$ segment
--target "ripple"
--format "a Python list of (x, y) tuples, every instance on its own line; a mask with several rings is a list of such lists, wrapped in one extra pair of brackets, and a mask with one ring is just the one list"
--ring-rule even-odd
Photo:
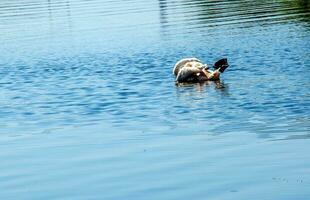
[[(260, 2), (234, 0), (230, 1), (184, 0), (130, 0), (126, 1), (112, 0), (105, 1), (95, 0), (49, 0), (45, 1), (29, 0), (1, 0), (0, 5), (0, 147), (0, 188), (5, 188), (0, 193), (0, 199), (36, 198), (115, 199), (216, 199), (249, 199), (254, 195), (262, 199), (306, 199), (309, 195), (309, 160), (305, 152), (309, 152), (309, 68), (310, 15), (308, 1), (269, 0)], [(223, 75), (221, 82), (176, 86), (171, 71), (175, 62), (182, 58), (195, 56), (212, 66), (217, 59), (227, 57), (231, 65)]]

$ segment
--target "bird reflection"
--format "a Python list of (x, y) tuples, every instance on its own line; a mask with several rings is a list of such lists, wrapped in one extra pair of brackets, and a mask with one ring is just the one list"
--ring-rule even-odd
[(206, 88), (213, 87), (223, 95), (227, 96), (229, 95), (228, 88), (229, 90), (228, 84), (226, 84), (223, 82), (219, 80), (217, 81), (207, 81), (200, 83), (176, 83), (177, 89), (188, 88), (193, 88), (196, 92), (201, 93), (206, 92)]

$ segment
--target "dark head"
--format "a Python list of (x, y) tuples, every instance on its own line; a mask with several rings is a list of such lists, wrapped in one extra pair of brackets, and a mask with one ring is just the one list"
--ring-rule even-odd
[(222, 74), (229, 65), (227, 61), (227, 58), (224, 58), (219, 60), (214, 64), (213, 68), (214, 66), (214, 69), (219, 69), (219, 70)]

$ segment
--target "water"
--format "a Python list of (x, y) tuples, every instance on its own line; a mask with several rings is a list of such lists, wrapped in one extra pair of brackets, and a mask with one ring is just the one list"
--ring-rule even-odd
[[(309, 155), (310, 123), (309, 109), (310, 105), (310, 1), (295, 0), (255, 1), (232, 1), (178, 0), (174, 1), (110, 0), (106, 1), (92, 0), (41, 1), (35, 0), (1, 0), (0, 5), (0, 168), (0, 199), (9, 199), (310, 199), (310, 159)], [(210, 64), (223, 57), (227, 57), (231, 65), (223, 75), (220, 85), (212, 82), (181, 87), (175, 87), (172, 67), (178, 59), (194, 56)]]

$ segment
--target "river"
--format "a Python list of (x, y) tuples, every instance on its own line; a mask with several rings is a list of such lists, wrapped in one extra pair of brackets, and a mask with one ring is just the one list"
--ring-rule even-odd
[[(124, 199), (128, 200), (149, 199), (223, 199), (306, 200), (310, 198), (310, 78), (310, 3), (306, 0), (224, 1), (208, 0), (126, 0), (1, 0), (0, 6), (0, 199)], [(210, 82), (179, 87), (175, 85), (172, 70), (174, 63), (185, 57), (196, 57), (211, 65), (218, 59), (226, 57), (231, 66), (222, 75), (220, 83)]]

